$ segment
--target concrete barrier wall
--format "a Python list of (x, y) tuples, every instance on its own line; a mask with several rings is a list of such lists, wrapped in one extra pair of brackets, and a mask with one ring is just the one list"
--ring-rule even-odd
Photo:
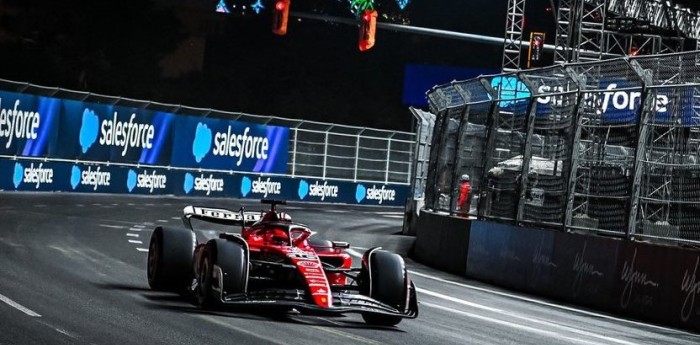
[(469, 234), (471, 223), (469, 220), (463, 218), (451, 217), (426, 211), (421, 211), (417, 221), (416, 234), (416, 240), (413, 254), (419, 261), (433, 267), (457, 274), (464, 274), (466, 268), (467, 256), (469, 245)]
[[(428, 265), (498, 285), (647, 321), (700, 331), (700, 250), (697, 250), (603, 237), (521, 227), (484, 221), (473, 221), (422, 212), (418, 221), (418, 232), (414, 252), (416, 259)], [(456, 262), (464, 259), (464, 265)]]

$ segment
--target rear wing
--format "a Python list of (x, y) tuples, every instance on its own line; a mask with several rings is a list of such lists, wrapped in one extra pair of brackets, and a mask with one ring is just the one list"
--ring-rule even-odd
[(243, 225), (244, 226), (252, 224), (263, 218), (261, 212), (236, 212), (224, 209), (209, 208), (194, 206), (186, 206), (183, 210), (183, 221), (187, 227), (192, 228), (191, 223), (192, 218), (208, 222), (224, 225), (239, 226)]

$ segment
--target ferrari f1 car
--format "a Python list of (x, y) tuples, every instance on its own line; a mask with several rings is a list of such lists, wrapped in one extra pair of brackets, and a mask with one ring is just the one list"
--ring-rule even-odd
[[(183, 219), (186, 228), (174, 228), (156, 227), (151, 237), (148, 255), (147, 276), (150, 287), (155, 290), (177, 292), (193, 296), (197, 304), (203, 307), (240, 306), (251, 306), (276, 310), (294, 310), (307, 314), (338, 315), (346, 313), (360, 313), (367, 324), (395, 326), (404, 318), (415, 318), (419, 314), (415, 287), (408, 275), (402, 257), (378, 248), (367, 249), (362, 258), (361, 267), (352, 268), (352, 257), (345, 252), (349, 243), (316, 239), (308, 226), (293, 222), (288, 214), (276, 211), (276, 205), (285, 203), (280, 201), (262, 201), (271, 205), (269, 212), (249, 212), (189, 206), (185, 207)], [(225, 232), (205, 243), (198, 243), (192, 224), (192, 218), (231, 227), (241, 226), (241, 233)]]

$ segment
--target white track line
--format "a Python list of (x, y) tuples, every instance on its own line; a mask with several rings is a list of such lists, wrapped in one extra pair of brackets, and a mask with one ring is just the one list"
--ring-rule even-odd
[(129, 243), (139, 244), (143, 244), (143, 242), (139, 240), (128, 240)]
[(136, 248), (137, 251), (142, 252), (147, 252), (150, 250), (147, 248)]
[(145, 225), (138, 224), (136, 225), (131, 226), (134, 228), (145, 228)]
[(131, 237), (139, 237), (139, 234), (133, 233), (126, 233), (126, 236)]
[(103, 224), (99, 224), (100, 227), (116, 229), (122, 229), (126, 228), (125, 226), (115, 225)]
[(531, 327), (493, 318), (467, 312), (426, 302), (421, 302), (421, 305), (441, 310), (484, 321), (497, 324), (501, 326), (518, 329), (524, 331), (550, 337), (556, 338), (567, 341), (582, 344), (598, 345), (607, 344), (597, 342), (589, 341), (582, 339), (574, 338), (552, 331), (543, 330), (539, 328)]
[(32, 317), (41, 317), (41, 315), (23, 306), (9, 298), (1, 294), (0, 295), (0, 301), (1, 301), (18, 310)]
[(585, 310), (560, 305), (518, 295), (486, 288), (474, 286), (462, 283), (452, 281), (432, 276), (411, 270), (407, 270), (411, 274), (417, 276), (444, 283), (469, 289), (506, 297), (537, 304), (549, 307), (568, 311), (595, 317), (616, 321), (668, 331), (680, 334), (692, 335), (697, 337), (699, 335), (681, 330), (625, 319)]
[(506, 311), (493, 308), (461, 299), (437, 293), (421, 288), (417, 288), (416, 291), (428, 295), (442, 299), (450, 302), (459, 304), (474, 308), (490, 311), (504, 316), (507, 318), (511, 318), (543, 326), (544, 327), (552, 328), (567, 332), (600, 340), (625, 345), (637, 345), (637, 343), (627, 341), (598, 334), (571, 327), (531, 317), (518, 315), (510, 311)]

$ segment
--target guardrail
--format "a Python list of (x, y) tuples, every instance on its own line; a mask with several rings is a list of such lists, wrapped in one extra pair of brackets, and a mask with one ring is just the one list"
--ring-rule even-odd
[[(267, 176), (270, 183), (281, 183), (287, 189), (300, 188), (289, 194), (301, 200), (319, 193), (313, 185), (317, 182), (338, 187), (345, 195), (321, 199), (327, 201), (355, 200), (361, 204), (375, 195), (359, 196), (360, 188), (367, 193), (390, 189), (399, 197), (391, 204), (402, 205), (411, 179), (415, 134), (410, 133), (222, 111), (109, 96), (0, 80), (0, 122), (0, 159), (17, 161), (12, 176), (21, 168), (26, 174), (19, 183), (0, 182), (7, 189), (23, 190), (37, 180), (36, 190), (43, 182), (48, 190), (81, 190), (63, 181), (52, 183), (31, 162), (46, 162), (63, 172), (65, 163), (71, 163), (80, 171), (89, 166), (100, 166), (103, 172), (117, 168), (129, 168), (141, 177), (140, 168), (159, 172), (179, 171), (176, 179), (186, 178), (186, 174), (201, 173), (237, 175), (239, 184), (255, 176)], [(227, 192), (226, 195), (247, 196), (245, 192)], [(167, 190), (177, 194), (180, 189), (168, 186)], [(357, 186), (357, 191), (350, 192), (350, 185)], [(120, 171), (114, 170), (115, 176), (122, 176)]]

